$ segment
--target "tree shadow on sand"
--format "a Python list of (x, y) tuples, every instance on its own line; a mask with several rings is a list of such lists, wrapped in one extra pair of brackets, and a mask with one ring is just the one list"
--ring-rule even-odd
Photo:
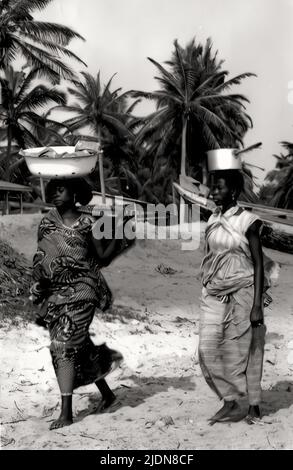
[[(146, 402), (147, 399), (161, 393), (166, 392), (171, 388), (186, 391), (195, 391), (194, 375), (178, 377), (168, 377), (164, 376), (156, 377), (140, 377), (133, 375), (125, 377), (123, 377), (123, 381), (125, 380), (133, 382), (131, 386), (122, 384), (114, 390), (114, 392), (117, 398), (113, 405), (104, 411), (103, 414), (108, 413), (112, 413), (124, 407), (129, 407), (134, 408)], [(74, 421), (77, 422), (92, 414), (99, 413), (99, 405), (101, 398), (93, 393), (93, 395), (89, 397), (89, 403), (87, 408), (77, 413)]]

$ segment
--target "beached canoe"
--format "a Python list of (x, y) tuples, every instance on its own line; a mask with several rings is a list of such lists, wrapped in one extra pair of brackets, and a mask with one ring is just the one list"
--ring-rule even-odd
[[(291, 210), (280, 209), (259, 204), (254, 204), (239, 201), (239, 205), (259, 216), (263, 223), (262, 238), (262, 242), (265, 247), (288, 253), (293, 254), (293, 211)], [(213, 201), (184, 188), (176, 183), (173, 183), (174, 187), (179, 194), (189, 203), (196, 204), (200, 206), (206, 218), (214, 210), (215, 206)]]

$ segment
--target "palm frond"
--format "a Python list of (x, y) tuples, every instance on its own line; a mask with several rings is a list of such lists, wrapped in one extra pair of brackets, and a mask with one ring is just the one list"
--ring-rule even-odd
[(205, 140), (207, 147), (210, 150), (218, 149), (220, 148), (220, 144), (217, 139), (215, 135), (210, 128), (209, 125), (204, 122), (202, 126), (202, 130), (203, 136)]
[(34, 45), (26, 43), (14, 35), (13, 36), (14, 43), (18, 45), (21, 52), (26, 59), (27, 59), (28, 63), (39, 69), (41, 74), (46, 77), (47, 77), (55, 83), (60, 81), (60, 76), (64, 78), (73, 78), (74, 74), (68, 66), (60, 60), (53, 56), (45, 50), (38, 47)]
[(33, 79), (37, 78), (40, 73), (40, 68), (35, 68), (31, 70), (30, 71), (26, 77), (25, 75), (25, 77), (22, 84), (19, 89), (18, 94), (17, 92), (16, 102), (21, 101), (30, 86), (32, 86)]
[(206, 90), (210, 91), (212, 88), (212, 84), (215, 80), (216, 79), (220, 79), (220, 77), (224, 77), (227, 73), (226, 71), (221, 71), (223, 72), (218, 72), (217, 74), (209, 76), (196, 87), (192, 94), (190, 98), (190, 100), (194, 100), (196, 97), (202, 95), (200, 94)]
[(66, 102), (65, 94), (59, 91), (53, 89), (49, 89), (43, 85), (39, 85), (29, 92), (17, 106), (16, 110), (19, 114), (24, 108), (31, 110), (47, 105), (51, 101), (64, 106)]
[(135, 144), (137, 145), (141, 143), (145, 137), (147, 135), (151, 132), (154, 132), (159, 126), (162, 130), (163, 129), (165, 124), (170, 120), (174, 118), (174, 113), (167, 108), (169, 107), (165, 107), (155, 112), (148, 116), (148, 120), (146, 121), (144, 126), (136, 136), (135, 140)]
[(199, 116), (202, 122), (204, 122), (209, 125), (212, 125), (218, 128), (220, 131), (225, 132), (228, 134), (231, 134), (231, 130), (225, 121), (220, 117), (213, 111), (207, 108), (200, 105), (194, 105), (194, 103), (192, 103), (190, 107), (191, 107), (192, 112), (193, 110), (195, 116)]
[(178, 42), (176, 39), (174, 42), (175, 51), (175, 55), (177, 60), (178, 65), (179, 63), (179, 68), (181, 77), (183, 80), (183, 88), (185, 96), (185, 100), (187, 99), (188, 93), (188, 85), (185, 67), (183, 63), (183, 59), (181, 55), (179, 45), (178, 47)]
[[(41, 42), (42, 47), (43, 47), (53, 52), (57, 57), (60, 53), (61, 54), (68, 57), (68, 58), (73, 59), (82, 64), (86, 66), (87, 64), (83, 61), (75, 54), (71, 51), (65, 47), (55, 42), (50, 41), (43, 39)], [(31, 34), (27, 33), (23, 34), (20, 34), (20, 36), (21, 40), (27, 42), (27, 40), (35, 42), (38, 41), (38, 38)]]
[(75, 131), (75, 130), (84, 128), (85, 127), (90, 124), (94, 125), (94, 123), (93, 119), (90, 123), (88, 117), (81, 114), (65, 121), (64, 122), (65, 125), (68, 126), (71, 131)]
[(52, 0), (14, 0), (9, 6), (9, 14), (15, 16), (19, 16), (26, 15), (32, 11), (36, 9), (43, 10), (50, 2), (51, 4)]
[[(114, 132), (123, 137), (132, 137), (132, 133), (126, 125), (124, 125), (122, 121), (114, 115), (109, 113), (103, 113), (102, 121), (101, 124), (107, 124), (108, 128), (113, 129)], [(98, 122), (97, 125), (98, 127)]]
[(64, 105), (59, 105), (51, 107), (49, 111), (48, 110), (48, 114), (50, 114), (54, 111), (58, 111), (56, 110), (68, 112), (82, 113), (83, 109), (79, 106), (71, 106), (67, 105), (63, 106)]
[[(184, 100), (185, 96), (181, 89), (179, 85), (172, 74), (167, 71), (164, 67), (153, 59), (148, 57), (148, 60), (152, 62), (158, 69), (161, 73), (162, 76), (167, 80), (169, 84), (177, 92), (178, 96), (179, 94)], [(154, 77), (157, 78), (159, 77)]]
[(130, 104), (126, 111), (126, 113), (130, 115), (134, 110), (136, 106), (140, 104), (142, 100), (140, 99), (142, 98), (140, 98), (136, 99), (132, 104)]
[[(107, 97), (107, 95), (109, 92), (110, 87), (114, 78), (117, 74), (117, 72), (113, 74), (110, 78), (106, 85), (105, 84), (104, 90), (102, 96), (103, 97)], [(119, 90), (120, 92), (121, 88), (119, 88), (119, 89), (113, 92), (112, 93), (114, 96), (118, 91)]]
[[(21, 123), (19, 123), (19, 128), (22, 133), (22, 137), (24, 141), (24, 143), (26, 147), (27, 148), (37, 146), (35, 147), (42, 146), (42, 142), (25, 126)], [(26, 122), (30, 127), (30, 121), (25, 119), (24, 118), (24, 122)], [(21, 145), (20, 145), (21, 147), (23, 146)]]
[(221, 92), (225, 91), (231, 87), (231, 86), (238, 85), (246, 78), (255, 77), (257, 77), (257, 75), (253, 73), (244, 73), (226, 81), (222, 84), (217, 87), (216, 87), (214, 91), (218, 93), (223, 93)]
[(78, 39), (85, 40), (81, 35), (70, 28), (59, 24), (53, 23), (43, 22), (32, 20), (30, 21), (24, 21), (19, 23), (20, 30), (26, 33), (33, 35), (36, 40), (55, 42), (62, 46), (67, 46), (69, 42), (73, 39)]

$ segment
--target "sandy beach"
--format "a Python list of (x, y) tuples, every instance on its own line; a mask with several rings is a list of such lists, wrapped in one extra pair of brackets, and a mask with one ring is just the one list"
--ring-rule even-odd
[[(100, 397), (95, 385), (80, 388), (74, 394), (74, 425), (49, 432), (50, 422), (58, 415), (60, 397), (50, 357), (48, 331), (32, 323), (16, 326), (6, 322), (0, 326), (1, 352), (1, 445), (3, 449), (217, 449), (293, 449), (293, 295), (292, 290), (293, 256), (269, 250), (264, 251), (282, 266), (278, 283), (272, 290), (273, 302), (266, 312), (267, 333), (263, 380), (263, 418), (260, 423), (250, 426), (244, 421), (233, 423), (218, 423), (210, 427), (207, 420), (221, 405), (203, 380), (197, 359), (200, 284), (199, 269), (203, 251), (203, 244), (195, 251), (182, 251), (180, 240), (139, 240), (129, 252), (121, 256), (103, 271), (116, 298), (112, 310), (106, 313), (97, 313), (89, 331), (96, 344), (103, 342), (123, 352), (124, 364), (109, 377), (109, 383), (117, 396), (117, 402), (104, 413), (97, 413)], [(31, 261), (36, 245), (36, 231), (40, 216), (35, 215), (3, 216), (0, 221), (1, 237)], [(161, 274), (159, 264), (173, 269), (172, 274)], [(244, 410), (247, 404), (244, 399), (241, 405)]]

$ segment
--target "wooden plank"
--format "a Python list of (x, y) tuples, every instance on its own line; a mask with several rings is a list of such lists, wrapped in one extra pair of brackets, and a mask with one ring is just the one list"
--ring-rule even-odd
[(28, 186), (21, 185), (12, 183), (5, 181), (0, 180), (0, 191), (20, 192), (32, 192), (32, 188)]
[[(28, 208), (28, 209), (32, 208), (48, 210), (52, 209), (54, 206), (47, 203), (48, 204), (41, 202), (24, 202), (22, 203), (23, 209)], [(20, 208), (20, 202), (18, 201), (9, 201), (9, 206), (12, 208)]]
[[(110, 198), (113, 200), (116, 198), (128, 202), (137, 203), (142, 205), (145, 206), (150, 203), (140, 200), (126, 197), (118, 195), (116, 195), (105, 193), (106, 198)], [(98, 196), (102, 196), (102, 193), (97, 191), (93, 191), (93, 196), (98, 195)]]
[(42, 177), (40, 177), (40, 184), (41, 192), (42, 200), (45, 204), (46, 200), (45, 193), (44, 181)]

